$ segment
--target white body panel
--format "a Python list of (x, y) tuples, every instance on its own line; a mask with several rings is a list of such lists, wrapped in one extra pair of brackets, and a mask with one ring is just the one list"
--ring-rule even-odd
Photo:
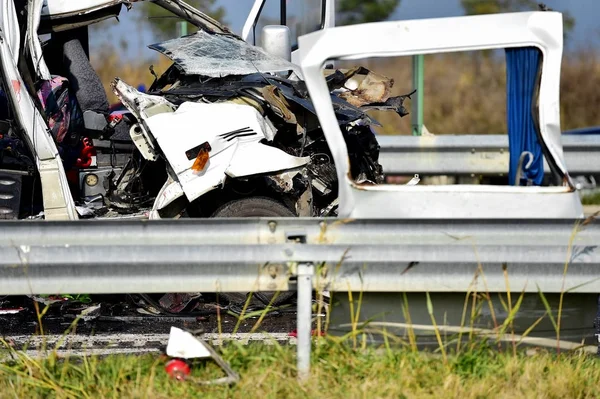
[(11, 54), (12, 63), (16, 65), (18, 62), (18, 56), (20, 52), (20, 30), (13, 1), (5, 0), (1, 0), (0, 7), (0, 26), (3, 32), (3, 40), (5, 40), (7, 55), (9, 51)]
[(29, 0), (29, 10), (34, 10), (29, 12), (28, 17), (28, 35), (26, 36), (27, 42), (32, 59), (34, 67), (38, 76), (39, 77), (44, 80), (51, 80), (51, 75), (45, 62), (39, 38), (37, 34), (39, 28), (41, 11), (43, 6), (43, 0)]
[(78, 218), (76, 210), (69, 188), (62, 162), (56, 146), (44, 120), (37, 109), (27, 90), (16, 65), (19, 46), (13, 47), (18, 42), (20, 35), (19, 29), (16, 22), (17, 18), (12, 0), (0, 0), (0, 61), (2, 70), (6, 76), (7, 95), (14, 106), (15, 118), (19, 125), (23, 128), (29, 148), (33, 149), (34, 160), (39, 171), (43, 195), (45, 218), (49, 220), (73, 220)]
[[(374, 23), (333, 28), (300, 37), (300, 60), (310, 94), (334, 158), (340, 183), (339, 194), (339, 216), (343, 217), (476, 218), (578, 218), (583, 216), (583, 209), (566, 170), (560, 138), (559, 85), (563, 41), (562, 14), (554, 12), (527, 12), (519, 13)], [(536, 46), (544, 54), (539, 97), (539, 119), (542, 138), (548, 147), (551, 156), (565, 176), (569, 187), (561, 188), (468, 186), (438, 186), (434, 187), (385, 185), (379, 186), (358, 186), (349, 177), (349, 164), (347, 148), (334, 113), (328, 89), (321, 70), (326, 61), (338, 59), (358, 59), (370, 57), (387, 57), (476, 50)]]
[(584, 217), (583, 210), (578, 193), (566, 187), (517, 187), (474, 185), (433, 186), (413, 185), (415, 186), (401, 185), (394, 186), (360, 187), (353, 184), (353, 198), (356, 204), (349, 217), (364, 218), (477, 219), (567, 219)]
[(75, 15), (79, 15), (116, 5), (125, 2), (121, 0), (43, 0), (43, 5), (41, 12), (42, 17), (58, 18)]
[(153, 220), (158, 219), (162, 219), (159, 213), (159, 211), (167, 206), (177, 199), (185, 195), (181, 186), (178, 182), (169, 177), (159, 192), (154, 202), (152, 210), (149, 213), (149, 219)]
[[(252, 32), (254, 25), (258, 20), (261, 11), (263, 7), (266, 0), (255, 0), (244, 25), (242, 31), (242, 39), (247, 42), (254, 45), (254, 38)], [(250, 41), (251, 35), (252, 37), (252, 41)]]
[[(151, 135), (155, 138), (178, 178), (188, 200), (192, 201), (222, 184), (227, 176), (240, 177), (271, 173), (298, 168), (308, 163), (309, 158), (300, 158), (292, 156), (276, 148), (265, 145), (259, 142), (265, 139), (265, 131), (270, 128), (257, 110), (251, 106), (228, 103), (215, 103), (211, 104), (186, 102), (182, 104), (174, 113), (162, 113), (146, 119), (146, 125)], [(202, 172), (195, 172), (191, 168), (196, 158), (187, 156), (186, 152), (205, 142), (209, 143), (211, 148), (208, 164)]]

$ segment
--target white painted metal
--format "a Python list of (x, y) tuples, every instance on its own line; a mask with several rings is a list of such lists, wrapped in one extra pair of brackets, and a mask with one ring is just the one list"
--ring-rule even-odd
[[(310, 94), (334, 158), (340, 183), (339, 196), (339, 214), (343, 217), (371, 217), (436, 218), (442, 216), (458, 218), (547, 218), (583, 217), (583, 209), (567, 172), (560, 140), (559, 86), (562, 49), (562, 14), (554, 12), (526, 12), (517, 13), (374, 23), (334, 28), (302, 36), (299, 41), (301, 63)], [(535, 46), (543, 52), (543, 62), (539, 101), (541, 134), (553, 159), (566, 177), (569, 188), (497, 188), (477, 186), (463, 186), (459, 189), (452, 189), (447, 186), (428, 188), (421, 186), (358, 186), (349, 177), (349, 162), (347, 148), (333, 110), (329, 92), (321, 70), (326, 61), (338, 59), (357, 59), (371, 57), (408, 56), (418, 54), (481, 50), (525, 46)]]
[(151, 161), (155, 161), (158, 159), (158, 155), (156, 149), (154, 145), (147, 137), (145, 133), (143, 128), (138, 124), (134, 124), (129, 131), (130, 136), (133, 142), (140, 152), (141, 155), (146, 159)]
[[(274, 147), (263, 145), (260, 141), (274, 136), (275, 132), (271, 126), (254, 107), (232, 103), (184, 103), (175, 110), (175, 106), (163, 98), (142, 93), (120, 80), (113, 82), (113, 88), (126, 107), (139, 119), (142, 132), (148, 143), (157, 142), (176, 175), (178, 182), (167, 182), (158, 194), (150, 216), (153, 220), (159, 218), (158, 211), (171, 203), (185, 193), (188, 201), (192, 201), (222, 184), (227, 177), (239, 177), (293, 170), (309, 163), (310, 157), (301, 158), (292, 156)], [(196, 158), (189, 159), (186, 152), (204, 143), (209, 143), (211, 149), (208, 163), (203, 171), (198, 172), (191, 170)]]
[(42, 188), (45, 218), (49, 220), (78, 219), (77, 212), (69, 188), (62, 162), (56, 146), (44, 120), (37, 109), (27, 90), (18, 70), (16, 62), (17, 56), (11, 45), (18, 41), (20, 34), (17, 23), (17, 17), (12, 0), (2, 0), (0, 7), (2, 19), (0, 21), (0, 61), (3, 73), (7, 83), (8, 97), (14, 106), (15, 118), (18, 123), (23, 129), (29, 146), (32, 150), (39, 172)]
[(76, 15), (80, 15), (99, 10), (105, 8), (124, 3), (128, 3), (128, 0), (43, 0), (43, 7), (41, 10), (41, 16), (44, 17), (58, 18)]
[[(254, 26), (260, 15), (261, 10), (266, 0), (255, 0), (253, 5), (247, 18), (242, 31), (242, 36), (243, 40), (251, 44), (255, 45), (255, 38), (253, 34), (253, 30)], [(252, 34), (252, 40), (249, 39)]]
[(287, 26), (277, 25), (268, 25), (263, 28), (261, 39), (261, 46), (267, 53), (284, 59), (287, 61), (291, 61), (291, 41), (290, 30)]
[(32, 63), (39, 78), (46, 80), (50, 80), (51, 76), (43, 56), (40, 41), (37, 33), (39, 28), (41, 16), (41, 12), (43, 5), (43, 0), (29, 0), (28, 5), (28, 19), (26, 39), (28, 46), (30, 55), (32, 59)]
[(325, 2), (324, 24), (323, 28), (326, 29), (330, 28), (335, 27), (336, 22), (335, 18), (336, 10), (335, 12), (336, 6), (336, 1), (334, 0), (321, 0)]
[(177, 199), (181, 197), (185, 194), (180, 184), (176, 181), (169, 177), (157, 195), (152, 210), (149, 215), (149, 219), (161, 219), (158, 211), (164, 208), (170, 204)]
[(118, 97), (122, 103), (136, 118), (139, 122), (134, 125), (130, 130), (130, 136), (138, 149), (145, 159), (153, 161), (156, 159), (156, 144), (154, 139), (148, 131), (145, 121), (148, 117), (157, 113), (166, 112), (174, 112), (175, 106), (162, 97), (149, 95), (140, 92), (119, 79), (116, 79), (112, 84), (113, 91)]
[[(214, 103), (210, 104), (185, 102), (173, 113), (163, 113), (148, 118), (145, 122), (176, 174), (188, 200), (192, 201), (223, 183), (226, 176), (239, 177), (283, 171), (297, 168), (307, 164), (311, 158), (306, 157), (302, 158), (292, 156), (276, 148), (259, 143), (269, 134), (264, 133), (270, 128), (261, 115), (254, 107), (231, 103)], [(209, 143), (212, 149), (209, 153), (210, 158), (205, 170), (198, 173), (191, 169), (195, 159), (188, 159), (185, 152), (205, 142)], [(232, 132), (245, 130), (238, 135)]]
[(6, 45), (11, 54), (11, 57), (13, 64), (17, 65), (20, 52), (20, 30), (13, 1), (7, 0), (3, 0), (0, 4), (0, 21), (3, 34), (3, 40), (6, 41)]

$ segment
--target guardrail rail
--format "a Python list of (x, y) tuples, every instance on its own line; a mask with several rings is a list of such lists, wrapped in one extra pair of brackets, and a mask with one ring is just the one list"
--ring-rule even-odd
[[(600, 293), (600, 223), (593, 220), (534, 221), (530, 220), (503, 221), (427, 220), (331, 220), (312, 218), (284, 218), (280, 219), (225, 219), (138, 221), (18, 222), (0, 222), (0, 295), (79, 293), (231, 292), (298, 290), (298, 371), (308, 372), (310, 352), (312, 290), (379, 292), (471, 292), (478, 289), (493, 292), (506, 292), (506, 268), (512, 291), (559, 293), (566, 289), (579, 293)], [(485, 276), (485, 288), (474, 276), (479, 269)], [(568, 274), (564, 275), (565, 263), (569, 264)]]
[[(460, 176), (483, 175), (495, 175), (500, 176), (508, 174), (509, 166), (508, 135), (486, 135), (482, 135), (388, 136), (377, 136), (381, 148), (380, 153), (380, 161), (387, 175), (411, 175), (417, 173), (425, 176), (430, 175), (455, 175)], [(568, 172), (572, 175), (600, 175), (600, 134), (563, 134), (562, 140)], [(546, 174), (551, 173), (547, 164), (544, 160), (544, 167)]]

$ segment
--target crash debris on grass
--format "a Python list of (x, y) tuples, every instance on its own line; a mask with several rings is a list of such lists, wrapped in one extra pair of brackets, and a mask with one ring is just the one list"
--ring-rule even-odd
[[(175, 327), (171, 327), (166, 353), (172, 359), (167, 362), (165, 366), (165, 371), (172, 377), (178, 380), (192, 382), (204, 385), (219, 384), (236, 384), (239, 380), (239, 375), (233, 371), (229, 364), (208, 344), (204, 341), (196, 337), (191, 333)], [(209, 381), (201, 381), (191, 376), (192, 372), (193, 361), (200, 359), (212, 359), (226, 373), (225, 377)]]

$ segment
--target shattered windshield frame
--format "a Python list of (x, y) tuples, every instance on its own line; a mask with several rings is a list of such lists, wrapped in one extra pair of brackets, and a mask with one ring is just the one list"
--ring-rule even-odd
[(259, 47), (253, 46), (242, 40), (232, 36), (213, 34), (200, 30), (194, 34), (150, 45), (149, 48), (164, 54), (180, 67), (188, 75), (197, 75), (221, 78), (230, 75), (247, 75), (255, 73), (273, 73), (287, 71), (294, 71), (299, 77), (303, 74), (298, 66), (284, 59), (269, 54)]

